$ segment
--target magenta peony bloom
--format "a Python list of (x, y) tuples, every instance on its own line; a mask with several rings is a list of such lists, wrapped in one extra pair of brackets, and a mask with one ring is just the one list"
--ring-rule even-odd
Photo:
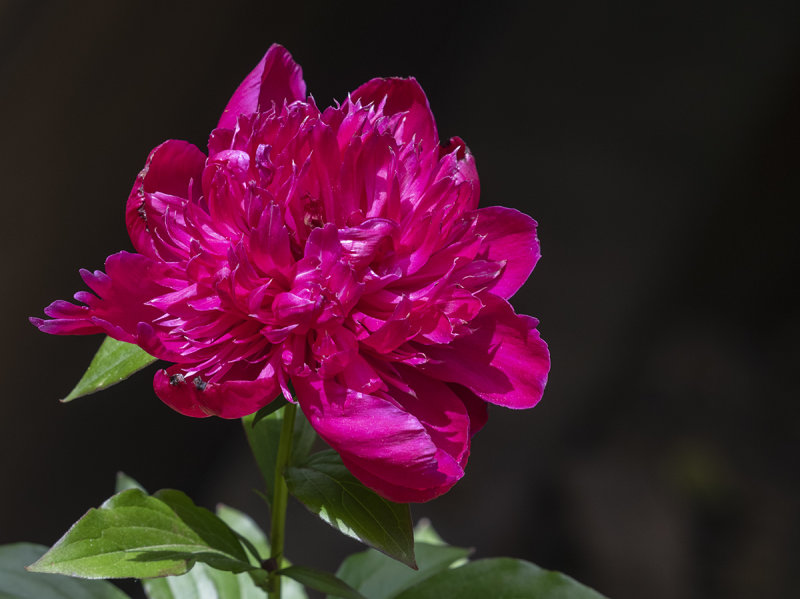
[(170, 140), (153, 149), (127, 201), (127, 227), (137, 253), (121, 252), (107, 258), (105, 272), (80, 271), (91, 291), (74, 294), (82, 306), (58, 300), (44, 310), (51, 320), (31, 319), (42, 331), (58, 334), (107, 334), (175, 364), (155, 374), (155, 391), (165, 403), (187, 416), (236, 418), (255, 412), (281, 394), (292, 402), (291, 382), (299, 405), (318, 434), (337, 451), (354, 476), (385, 497), (400, 502), (429, 500), (447, 491), (463, 475), (472, 436), (487, 420), (487, 402), (513, 408), (532, 408), (541, 397), (549, 368), (549, 354), (532, 317), (517, 315), (507, 301), (526, 280), (540, 256), (535, 221), (516, 210), (500, 207), (478, 208), (479, 184), (473, 157), (459, 137), (441, 145), (427, 99), (415, 79), (373, 79), (355, 90), (343, 103), (320, 111), (307, 92), (300, 68), (285, 49), (275, 44), (236, 90), (210, 138), (208, 156), (188, 142)]

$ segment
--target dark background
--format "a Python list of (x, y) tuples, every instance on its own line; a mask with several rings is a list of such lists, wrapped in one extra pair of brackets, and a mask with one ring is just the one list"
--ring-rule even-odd
[[(150, 371), (104, 393), (66, 405), (58, 404), (88, 363), (100, 338), (44, 336), (26, 322), (46, 305), (81, 288), (78, 267), (101, 268), (106, 255), (130, 247), (124, 224), (124, 201), (150, 149), (168, 137), (186, 139), (203, 147), (228, 97), (273, 41), (285, 44), (303, 67), (309, 90), (323, 107), (375, 75), (416, 75), (428, 94), (442, 137), (463, 136), (478, 160), (483, 203), (518, 207), (538, 219), (544, 256), (526, 287), (512, 300), (518, 311), (538, 316), (554, 362), (542, 404), (526, 413), (493, 409), (488, 427), (475, 438), (468, 474), (447, 496), (413, 508), (415, 517), (429, 516), (447, 541), (476, 547), (478, 556), (512, 555), (567, 572), (614, 598), (788, 597), (794, 594), (800, 560), (798, 360), (798, 292), (789, 285), (797, 278), (800, 165), (800, 11), (785, 4), (730, 2), (577, 3), (469, 2), (450, 3), (224, 2), (0, 1), (0, 247), (2, 251), (2, 355), (0, 361), (0, 542), (26, 540), (51, 544), (86, 510), (111, 494), (117, 468), (151, 488), (180, 487), (208, 507), (221, 500), (265, 517), (266, 511), (251, 491), (259, 482), (237, 421), (187, 419), (171, 411), (153, 396)], [(331, 569), (359, 545), (339, 537), (294, 503), (290, 512), (288, 554), (297, 562)]]

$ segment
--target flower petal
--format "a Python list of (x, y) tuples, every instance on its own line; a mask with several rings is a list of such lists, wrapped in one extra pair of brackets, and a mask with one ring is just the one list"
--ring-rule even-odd
[(296, 100), (306, 100), (306, 85), (302, 77), (302, 70), (285, 48), (277, 44), (273, 44), (258, 64), (241, 83), (227, 104), (218, 123), (218, 127), (234, 129), (239, 115), (268, 110), (273, 102), (279, 107), (285, 102), (291, 103)]
[[(120, 341), (138, 343), (139, 323), (150, 323), (164, 313), (146, 303), (150, 300), (171, 290), (162, 284), (176, 274), (170, 266), (138, 254), (119, 252), (108, 257), (105, 264), (106, 272), (81, 270), (81, 275), (85, 282), (97, 295), (84, 291), (76, 294), (76, 299), (88, 305), (78, 306), (65, 301), (56, 301), (45, 309), (45, 313), (54, 320), (47, 321), (31, 320), (41, 330), (60, 334), (88, 334), (104, 332)], [(156, 355), (167, 360), (168, 356)]]
[(201, 375), (187, 375), (183, 365), (174, 365), (166, 369), (158, 370), (154, 377), (154, 388), (159, 398), (172, 408), (185, 415), (195, 417), (217, 416), (230, 419), (242, 417), (253, 413), (273, 401), (281, 393), (275, 376), (265, 377), (254, 380), (225, 380), (215, 383), (205, 381)]
[(453, 468), (452, 474), (442, 474), (442, 483), (425, 489), (414, 489), (390, 482), (378, 475), (362, 467), (362, 462), (352, 459), (347, 455), (341, 453), (342, 461), (349, 471), (364, 484), (391, 501), (402, 503), (420, 503), (429, 501), (446, 493), (463, 475), (463, 471)]
[(152, 232), (154, 222), (163, 221), (167, 204), (159, 201), (150, 194), (158, 192), (172, 196), (177, 200), (195, 200), (199, 197), (201, 177), (206, 157), (197, 147), (187, 142), (178, 140), (168, 140), (151, 151), (144, 167), (137, 177), (126, 204), (126, 222), (130, 238), (137, 251), (152, 258), (159, 258)]
[(398, 363), (395, 368), (413, 393), (390, 389), (390, 393), (394, 399), (421, 422), (437, 447), (444, 450), (456, 460), (464, 468), (469, 451), (470, 429), (470, 418), (464, 403), (448, 385), (439, 380), (430, 377), (413, 368)]
[(79, 306), (63, 300), (56, 300), (43, 310), (50, 319), (44, 319), (30, 316), (29, 321), (41, 331), (46, 333), (64, 335), (79, 335), (103, 333), (103, 328), (90, 320), (90, 309), (86, 306)]
[(519, 409), (533, 407), (540, 400), (546, 383), (550, 365), (548, 348), (536, 329), (538, 322), (535, 318), (515, 314), (512, 307), (505, 301), (486, 293), (482, 299), (487, 305), (469, 325), (475, 332), (457, 338), (448, 345), (424, 346), (423, 350), (430, 360), (421, 369), (435, 378), (465, 386), (485, 401), (510, 408)]
[(460, 137), (455, 136), (450, 139), (447, 145), (442, 145), (439, 151), (442, 163), (442, 168), (449, 167), (450, 171), (448, 174), (457, 182), (467, 182), (473, 185), (476, 206), (479, 198), (479, 180), (474, 158), (466, 144)]
[(410, 143), (415, 137), (417, 143), (422, 143), (425, 149), (432, 149), (438, 142), (438, 135), (434, 119), (426, 95), (417, 81), (413, 78), (375, 78), (358, 87), (350, 96), (353, 102), (360, 101), (363, 106), (372, 103), (379, 105), (386, 99), (383, 108), (383, 115), (390, 116), (400, 113), (406, 113), (394, 133), (395, 139), (400, 143)]
[(454, 393), (462, 400), (464, 404), (470, 419), (470, 436), (474, 435), (484, 427), (488, 420), (488, 404), (482, 399), (477, 396), (471, 391), (465, 387), (456, 383), (447, 383), (453, 393)]
[[(463, 448), (464, 434), (452, 431), (442, 422), (448, 418), (448, 412), (434, 416), (428, 408), (420, 407), (424, 400), (420, 398), (403, 398), (406, 404), (416, 403), (424, 423), (396, 399), (397, 393), (391, 396), (379, 391), (369, 394), (348, 389), (333, 380), (312, 376), (292, 378), (300, 405), (314, 428), (340, 455), (351, 472), (380, 494), (393, 501), (426, 501), (444, 493), (463, 476), (463, 469), (455, 458), (436, 444), (436, 439), (452, 451), (454, 445), (450, 440), (461, 438), (454, 444)], [(465, 409), (459, 414), (454, 402), (448, 402), (458, 423), (452, 427), (464, 426)], [(433, 401), (432, 397), (424, 398)]]
[(488, 287), (491, 292), (505, 299), (512, 297), (527, 279), (541, 256), (539, 241), (536, 232), (537, 223), (527, 215), (514, 209), (498, 206), (493, 206), (477, 210), (476, 233), (484, 237), (480, 254), (486, 260), (505, 263), (505, 268), (494, 284)]

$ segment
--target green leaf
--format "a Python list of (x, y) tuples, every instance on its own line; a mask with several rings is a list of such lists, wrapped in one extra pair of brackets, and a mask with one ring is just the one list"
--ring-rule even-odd
[(302, 583), (290, 578), (288, 578), (282, 581), (282, 599), (308, 599), (308, 596)]
[[(215, 569), (199, 562), (185, 575), (147, 579), (142, 582), (149, 599), (265, 599), (265, 592), (255, 585), (248, 573), (236, 574)], [(246, 514), (226, 506), (218, 506), (218, 515), (238, 533), (245, 537), (261, 551), (269, 547), (261, 545), (267, 541), (259, 529)], [(294, 580), (286, 579), (282, 586), (282, 599), (309, 599), (302, 585)], [(264, 539), (258, 540), (252, 533), (256, 531)], [(243, 518), (253, 524), (244, 524)]]
[(256, 586), (246, 573), (235, 574), (231, 572), (217, 570), (198, 562), (187, 574), (179, 576), (172, 576), (144, 580), (143, 585), (148, 599), (265, 599), (265, 592)]
[(497, 599), (603, 599), (602, 595), (561, 573), (544, 570), (529, 562), (510, 558), (493, 558), (474, 561), (460, 567), (442, 571), (396, 595), (393, 599), (483, 599), (490, 597)]
[(252, 415), (251, 426), (255, 426), (259, 421), (284, 407), (288, 402), (282, 394), (275, 398), (275, 399)]
[(120, 382), (140, 370), (153, 363), (156, 359), (137, 346), (129, 343), (119, 341), (110, 337), (106, 337), (91, 362), (89, 367), (73, 390), (61, 401), (68, 402), (80, 397), (94, 393)]
[(147, 493), (143, 486), (139, 484), (136, 480), (121, 471), (118, 471), (116, 477), (115, 493), (120, 493), (131, 488), (135, 488)]
[[(234, 531), (254, 555), (250, 562), (257, 566), (261, 559), (267, 557), (270, 552), (269, 543), (266, 535), (254, 520), (245, 513), (224, 504), (218, 504), (216, 512), (218, 517)], [(203, 580), (211, 576), (217, 584), (238, 584), (241, 588), (240, 595), (234, 593), (231, 597), (249, 599), (249, 589), (256, 588), (249, 576), (242, 574), (237, 578), (247, 577), (248, 583), (243, 583), (240, 579), (238, 583), (233, 580), (237, 576), (216, 570), (206, 571), (206, 569), (200, 569)], [(282, 599), (308, 599), (302, 585), (291, 579), (284, 582), (282, 590)], [(201, 566), (198, 565), (184, 577), (188, 577)], [(263, 591), (258, 590), (258, 598), (263, 599)], [(229, 596), (220, 592), (220, 597), (224, 599)], [(156, 580), (172, 580), (176, 577), (169, 577), (165, 579)], [(184, 595), (176, 595), (176, 599), (181, 599)], [(284, 558), (284, 566), (290, 565)]]
[(311, 452), (313, 445), (317, 438), (317, 434), (301, 410), (297, 410), (295, 416), (294, 433), (292, 443), (292, 451), (289, 464), (291, 466), (305, 462), (308, 458)]
[[(217, 509), (217, 515), (236, 533), (247, 541), (260, 556), (269, 556), (270, 550), (268, 539), (266, 535), (250, 516), (229, 506), (218, 504)], [(282, 599), (308, 599), (302, 584), (290, 579), (283, 582), (282, 589)], [(282, 566), (287, 567), (291, 564), (284, 558)]]
[(414, 536), (415, 542), (441, 546), (447, 544), (433, 527), (431, 521), (426, 518), (421, 518), (414, 530)]
[[(214, 569), (204, 564), (196, 564), (191, 571), (183, 575), (149, 579), (142, 581), (148, 599), (266, 599), (265, 591), (256, 586), (246, 573), (235, 574)], [(302, 585), (291, 579), (283, 580), (282, 591), (282, 599), (309, 599)]]
[(32, 571), (64, 574), (84, 578), (143, 578), (184, 574), (197, 560), (217, 568), (239, 572), (253, 569), (244, 550), (233, 532), (222, 521), (209, 511), (197, 506), (182, 492), (164, 489), (151, 497), (135, 487), (113, 496), (99, 508), (89, 510), (49, 551), (30, 567)]
[(346, 468), (335, 450), (326, 450), (312, 455), (302, 464), (287, 468), (284, 474), (289, 491), (309, 509), (342, 533), (359, 540), (370, 546), (411, 567), (415, 567), (412, 522), (408, 504), (397, 504), (383, 498), (357, 480)]
[(335, 597), (340, 597), (346, 599), (364, 599), (366, 598), (350, 586), (332, 574), (307, 567), (297, 566), (292, 566), (279, 570), (277, 574), (288, 577), (308, 587), (328, 594)]
[(260, 562), (268, 557), (270, 553), (270, 549), (267, 537), (263, 531), (250, 516), (234, 508), (222, 504), (218, 504), (216, 512), (218, 517), (224, 522), (238, 535), (248, 543), (256, 553), (256, 557)]
[(127, 595), (112, 584), (105, 581), (78, 580), (56, 575), (30, 572), (25, 569), (26, 565), (39, 558), (48, 549), (44, 546), (28, 543), (17, 543), (0, 546), (0, 598), (9, 599), (129, 599)]
[[(273, 496), (273, 492), (275, 468), (279, 440), (283, 418), (283, 406), (279, 409), (259, 417), (260, 412), (243, 418), (243, 423), (249, 445), (264, 479), (268, 498)], [(316, 438), (316, 433), (301, 411), (297, 410), (295, 418), (294, 432), (292, 442), (292, 453), (290, 459), (290, 464), (298, 464), (307, 459)], [(269, 404), (264, 410), (273, 404)], [(280, 400), (276, 399), (272, 403)]]
[[(203, 562), (215, 568), (237, 572), (253, 569), (245, 551), (235, 532), (223, 521), (207, 509), (195, 505), (189, 497), (180, 491), (169, 489), (165, 489), (157, 492), (154, 496), (170, 507), (184, 524), (188, 525), (201, 540), (201, 545), (205, 549), (189, 544), (185, 547), (178, 543), (172, 549), (166, 544), (162, 547), (147, 548), (151, 553), (154, 548), (158, 553), (163, 552), (168, 553), (176, 551), (190, 559)], [(139, 559), (150, 559), (145, 556)]]
[(344, 561), (336, 573), (338, 577), (371, 599), (390, 599), (402, 591), (448, 568), (453, 564), (464, 559), (471, 553), (471, 549), (417, 542), (414, 546), (418, 570), (414, 570), (374, 550), (370, 550), (350, 555)]

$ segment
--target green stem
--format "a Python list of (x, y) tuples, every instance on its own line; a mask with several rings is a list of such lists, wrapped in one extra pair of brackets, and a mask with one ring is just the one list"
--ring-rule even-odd
[[(297, 408), (295, 404), (289, 403), (283, 409), (283, 419), (276, 461), (272, 509), (271, 531), (270, 535), (271, 545), (271, 552), (270, 559), (276, 568), (280, 569), (283, 564), (283, 555), (285, 532), (286, 511), (288, 499), (288, 489), (283, 474), (285, 468), (288, 464), (291, 452), (295, 418)], [(269, 595), (270, 599), (281, 599), (281, 576), (274, 576), (272, 583), (272, 589)]]

